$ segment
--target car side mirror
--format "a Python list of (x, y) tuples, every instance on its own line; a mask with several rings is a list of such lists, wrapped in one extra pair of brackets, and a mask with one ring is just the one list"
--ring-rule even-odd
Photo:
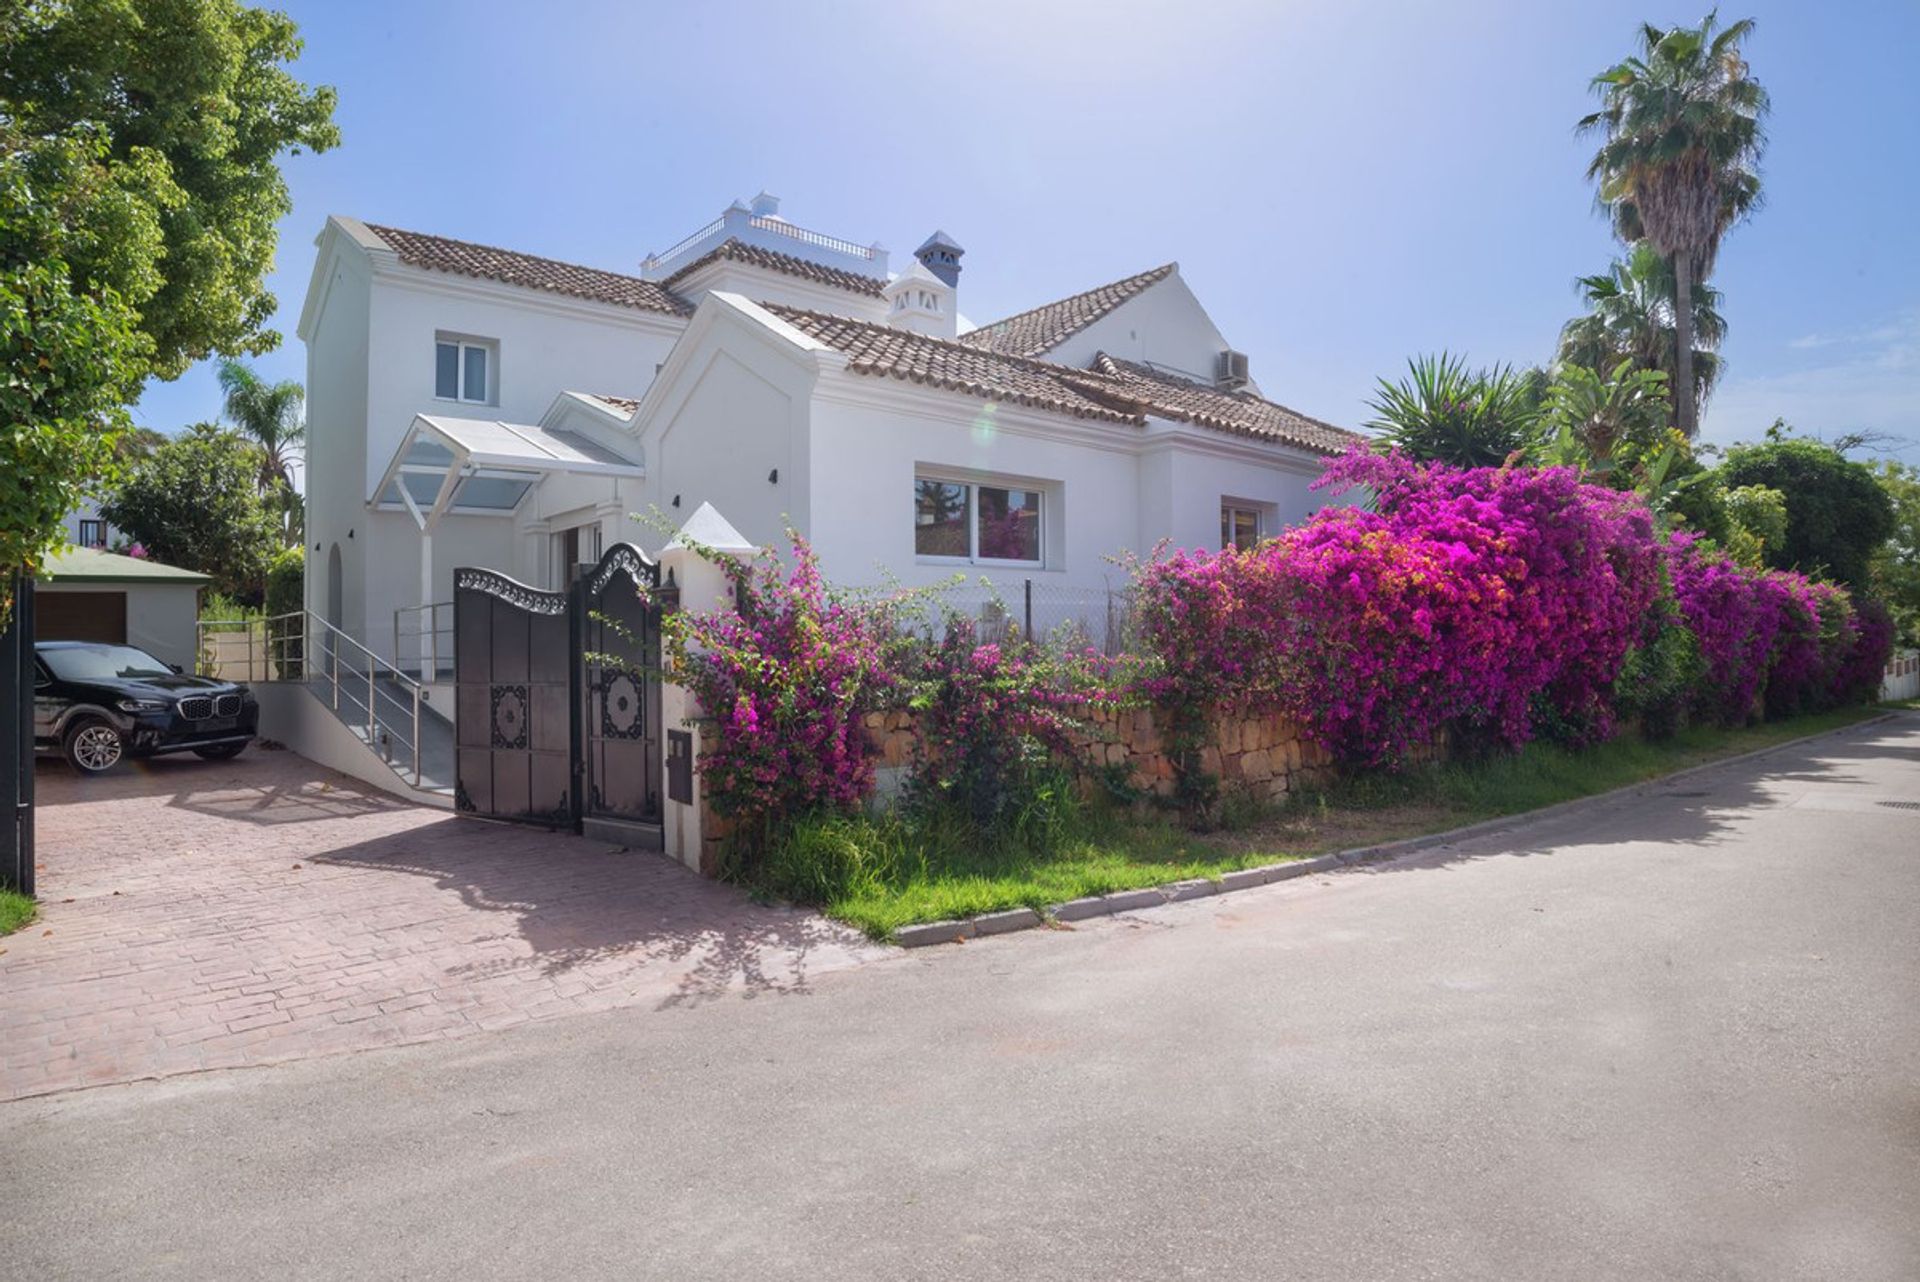
[(184, 675), (184, 670), (181, 665), (174, 663), (170, 663), (167, 665), (175, 675)]

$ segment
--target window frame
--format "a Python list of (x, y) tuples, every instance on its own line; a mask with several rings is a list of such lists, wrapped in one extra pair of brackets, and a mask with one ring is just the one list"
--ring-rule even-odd
[(1257, 546), (1266, 536), (1266, 517), (1261, 505), (1223, 498), (1220, 505), (1220, 515), (1223, 527), (1221, 550), (1231, 547), (1243, 550), (1230, 536), (1233, 528), (1232, 517), (1241, 513), (1253, 517), (1253, 541), (1249, 546)]
[[(934, 483), (961, 487), (966, 492), (968, 555), (954, 556), (921, 553), (916, 544), (914, 555), (916, 562), (935, 565), (968, 565), (1033, 569), (1048, 568), (1047, 554), (1052, 487), (1039, 482), (1002, 477), (978, 477), (937, 470), (917, 469), (913, 477), (916, 488), (922, 483)], [(986, 557), (979, 554), (981, 506), (978, 493), (983, 488), (1033, 494), (1038, 501), (1035, 535), (1039, 555), (1033, 560)], [(915, 520), (916, 539), (919, 525)]]
[[(497, 405), (498, 372), (497, 365), (499, 345), (497, 341), (459, 334), (437, 333), (433, 366), (433, 399), (442, 403), (480, 405)], [(441, 395), (439, 383), (439, 365), (441, 348), (453, 348), (455, 353), (455, 397)], [(469, 352), (480, 352), (485, 366), (483, 380), (485, 385), (479, 397), (468, 396), (467, 383)]]
[[(78, 533), (77, 544), (82, 547), (106, 546), (108, 536), (108, 522), (101, 518), (81, 518), (78, 523)], [(94, 533), (94, 540), (89, 542), (90, 527)]]

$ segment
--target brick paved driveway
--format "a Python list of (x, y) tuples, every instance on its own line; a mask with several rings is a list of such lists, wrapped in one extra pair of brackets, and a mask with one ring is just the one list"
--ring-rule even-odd
[(177, 757), (127, 765), (104, 779), (81, 782), (55, 761), (39, 765), (40, 922), (0, 941), (0, 1098), (218, 1067), (258, 1064), (467, 1034), (549, 1017), (629, 1005), (675, 1006), (723, 995), (804, 992), (810, 975), (880, 955), (882, 950), (814, 914), (755, 905), (733, 889), (703, 880), (657, 854), (626, 852), (574, 837), (462, 819), (395, 800), (289, 753), (254, 750), (227, 764)]

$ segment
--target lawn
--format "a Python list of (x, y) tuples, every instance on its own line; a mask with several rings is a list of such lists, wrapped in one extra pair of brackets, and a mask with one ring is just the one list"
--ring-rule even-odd
[(9, 888), (0, 887), (0, 936), (6, 935), (25, 925), (33, 919), (37, 906), (33, 899)]
[(1161, 816), (1142, 821), (1100, 807), (1077, 817), (1073, 830), (1042, 855), (1016, 842), (936, 841), (890, 821), (845, 821), (834, 826), (829, 839), (853, 850), (841, 860), (865, 867), (823, 882), (820, 893), (794, 896), (819, 902), (827, 914), (884, 940), (901, 926), (1021, 907), (1041, 908), (1075, 898), (1199, 877), (1440, 831), (1643, 782), (1674, 771), (1878, 716), (1877, 708), (1853, 708), (1739, 729), (1696, 728), (1662, 744), (1626, 737), (1579, 752), (1537, 744), (1516, 755), (1468, 764), (1449, 764), (1392, 776), (1369, 776), (1295, 799), (1280, 809), (1234, 816), (1225, 831), (1198, 835)]

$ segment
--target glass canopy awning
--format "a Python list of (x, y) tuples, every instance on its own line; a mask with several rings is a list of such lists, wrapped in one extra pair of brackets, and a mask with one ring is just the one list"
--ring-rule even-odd
[(444, 514), (510, 516), (544, 476), (560, 473), (640, 478), (645, 472), (639, 464), (577, 433), (504, 422), (416, 415), (374, 492), (373, 505), (384, 509), (409, 511), (423, 530), (431, 528)]

